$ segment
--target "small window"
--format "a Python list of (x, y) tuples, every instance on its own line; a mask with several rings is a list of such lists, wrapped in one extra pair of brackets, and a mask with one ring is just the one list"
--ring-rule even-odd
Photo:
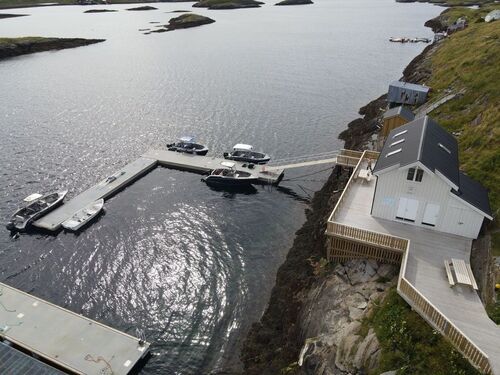
[(390, 146), (391, 147), (392, 147), (399, 144), (403, 143), (405, 140), (406, 139), (401, 139), (397, 141), (392, 143)]
[(408, 170), (407, 179), (408, 180), (412, 181), (414, 180), (415, 172), (415, 168), (411, 168)]
[(388, 157), (398, 153), (402, 151), (402, 149), (400, 148), (398, 149), (390, 152), (385, 156)]
[(406, 133), (407, 133), (408, 130), (403, 130), (405, 131), (402, 131), (398, 133), (393, 136), (393, 139)]
[(407, 180), (411, 181), (420, 182), (422, 181), (423, 175), (423, 170), (419, 168), (410, 168), (408, 171), (407, 176)]
[(417, 169), (416, 174), (416, 176), (415, 181), (420, 182), (422, 181), (423, 174), (423, 170), (421, 169)]

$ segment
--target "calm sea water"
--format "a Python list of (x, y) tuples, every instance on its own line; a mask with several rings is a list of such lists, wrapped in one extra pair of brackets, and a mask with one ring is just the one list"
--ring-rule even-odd
[[(217, 155), (238, 142), (250, 143), (278, 158), (318, 153), (341, 148), (337, 135), (356, 114), (358, 108), (385, 91), (390, 80), (398, 79), (407, 63), (425, 47), (421, 44), (394, 45), (386, 40), (392, 36), (432, 36), (422, 24), (442, 9), (424, 4), (398, 4), (390, 0), (318, 0), (311, 6), (275, 7), (269, 2), (259, 9), (223, 11), (195, 10), (216, 20), (214, 24), (192, 29), (145, 36), (139, 29), (156, 27), (149, 22), (166, 23), (173, 15), (167, 11), (190, 8), (190, 3), (155, 5), (159, 11), (82, 14), (86, 8), (73, 6), (14, 10), (32, 16), (0, 20), (0, 36), (41, 36), (106, 38), (104, 43), (80, 48), (36, 54), (0, 61), (0, 217), (4, 222), (27, 194), (68, 188), (72, 197), (153, 147), (158, 148), (182, 134), (194, 134)], [(158, 168), (106, 202), (106, 214), (80, 234), (33, 234), (14, 239), (0, 227), (0, 281), (153, 342), (153, 356), (142, 371), (146, 374), (197, 374), (237, 365), (239, 343), (250, 323), (259, 319), (268, 300), (278, 266), (283, 262), (296, 230), (302, 225), (309, 195), (320, 187), (329, 172), (301, 178), (326, 166), (288, 171), (282, 189), (260, 188), (248, 195), (211, 190), (195, 174)], [(122, 10), (128, 7), (120, 5), (107, 7)]]

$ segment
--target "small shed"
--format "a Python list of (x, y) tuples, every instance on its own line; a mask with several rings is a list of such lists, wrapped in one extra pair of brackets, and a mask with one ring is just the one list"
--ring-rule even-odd
[(390, 131), (396, 128), (414, 120), (415, 116), (413, 112), (408, 108), (403, 106), (399, 106), (390, 109), (386, 111), (383, 117), (383, 127), (381, 133), (383, 137), (387, 137)]
[(388, 101), (391, 107), (393, 107), (397, 104), (418, 105), (425, 103), (430, 88), (426, 86), (399, 81), (394, 81), (389, 85), (388, 96)]

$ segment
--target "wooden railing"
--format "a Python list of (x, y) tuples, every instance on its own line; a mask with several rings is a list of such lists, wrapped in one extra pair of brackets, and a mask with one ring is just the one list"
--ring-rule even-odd
[(358, 151), (345, 149), (343, 149), (340, 151), (340, 155), (345, 156), (353, 157), (358, 159), (362, 157), (363, 153), (362, 151)]
[(416, 289), (411, 285), (404, 276), (400, 278), (398, 285), (398, 293), (432, 326), (440, 332), (453, 344), (455, 348), (463, 354), (474, 365), (483, 372), (490, 375), (492, 371), (488, 356), (480, 349), (463, 333), (450, 321), (429, 301)]
[(339, 155), (335, 158), (337, 159), (336, 164), (348, 167), (355, 167), (361, 158), (357, 157), (343, 155)]

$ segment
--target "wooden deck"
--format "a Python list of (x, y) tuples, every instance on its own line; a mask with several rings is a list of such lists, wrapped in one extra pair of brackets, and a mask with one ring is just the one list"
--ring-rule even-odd
[(0, 337), (10, 342), (26, 351), (37, 355), (71, 373), (82, 374), (128, 374), (137, 362), (148, 353), (149, 343), (140, 341), (139, 339), (57, 306), (4, 284), (0, 283), (0, 301), (5, 308), (0, 308)]
[(354, 179), (350, 185), (343, 202), (335, 214), (333, 222), (368, 231), (376, 232), (409, 240), (409, 247), (401, 268), (402, 275), (408, 282), (483, 352), (488, 356), (492, 374), (500, 374), (500, 327), (490, 320), (478, 295), (471, 286), (457, 285), (450, 287), (444, 264), (445, 259), (462, 259), (469, 263), (471, 244), (472, 240), (462, 237), (438, 232), (408, 224), (384, 220), (372, 217), (370, 213), (375, 188), (376, 178), (368, 182), (360, 179)]

